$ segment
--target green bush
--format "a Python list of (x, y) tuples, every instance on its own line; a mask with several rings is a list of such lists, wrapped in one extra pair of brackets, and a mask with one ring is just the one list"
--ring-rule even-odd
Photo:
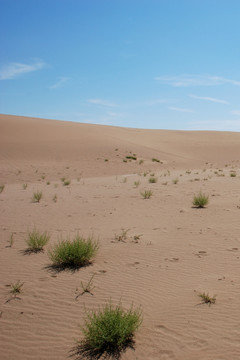
[(200, 192), (199, 193), (199, 194), (194, 196), (193, 203), (194, 206), (198, 208), (204, 208), (204, 206), (208, 204), (209, 198), (208, 196)]
[(106, 305), (102, 310), (100, 309), (97, 311), (89, 313), (86, 318), (84, 326), (82, 330), (84, 337), (79, 346), (79, 352), (87, 354), (92, 356), (92, 358), (97, 359), (103, 355), (106, 357), (112, 357), (115, 359), (120, 357), (120, 353), (129, 346), (133, 345), (134, 334), (141, 324), (142, 320), (142, 314), (139, 308), (135, 310), (131, 307), (128, 311), (124, 311), (120, 305), (114, 307), (111, 303)]
[(150, 199), (151, 195), (152, 197), (153, 192), (150, 190), (146, 190), (143, 192), (141, 192), (142, 197), (145, 199)]
[(48, 242), (50, 238), (50, 236), (47, 232), (41, 233), (37, 230), (35, 229), (31, 232), (29, 232), (28, 237), (26, 240), (27, 245), (28, 247), (27, 252), (39, 252), (43, 250), (43, 248)]
[(39, 203), (42, 197), (42, 192), (40, 191), (36, 191), (38, 192), (34, 192), (32, 200), (34, 201), (32, 202), (38, 202)]
[(96, 254), (98, 249), (98, 242), (94, 241), (91, 236), (86, 239), (78, 235), (72, 240), (67, 240), (61, 241), (50, 249), (48, 252), (49, 257), (55, 267), (68, 268), (66, 267), (73, 268), (77, 268), (88, 265)]

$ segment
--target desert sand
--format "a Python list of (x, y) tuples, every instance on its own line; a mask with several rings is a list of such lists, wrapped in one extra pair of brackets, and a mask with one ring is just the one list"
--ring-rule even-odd
[[(129, 349), (120, 356), (124, 360), (236, 360), (240, 359), (240, 275), (240, 237), (239, 233), (240, 201), (240, 133), (223, 132), (143, 130), (4, 115), (0, 115), (0, 185), (4, 185), (0, 198), (0, 359), (5, 360), (54, 360), (79, 359), (71, 354), (77, 340), (82, 338), (81, 330), (87, 311), (96, 310), (110, 301), (127, 309), (132, 305), (142, 309), (143, 321), (135, 336), (135, 349)], [(86, 237), (90, 235), (99, 240), (99, 250), (92, 264), (77, 271), (52, 272), (49, 268), (48, 248), (60, 239), (71, 238), (78, 233)], [(33, 228), (49, 232), (51, 238), (43, 253), (25, 254), (27, 235)], [(201, 191), (210, 197), (206, 208), (198, 209), (192, 206), (193, 197)], [(9, 285), (19, 281), (23, 284), (21, 293), (16, 297), (10, 296)], [(92, 293), (81, 294), (81, 282), (86, 284), (94, 274)], [(203, 303), (199, 295), (204, 292), (217, 299), (212, 305)], [(32, 198), (35, 191), (41, 191), (43, 196), (39, 203), (33, 203)], [(152, 195), (150, 199), (144, 199), (141, 193), (151, 189)], [(69, 185), (63, 186), (63, 178), (71, 181)], [(155, 183), (148, 182), (151, 177), (157, 178)], [(125, 240), (119, 236), (125, 231)], [(126, 159), (131, 155), (138, 160)]]

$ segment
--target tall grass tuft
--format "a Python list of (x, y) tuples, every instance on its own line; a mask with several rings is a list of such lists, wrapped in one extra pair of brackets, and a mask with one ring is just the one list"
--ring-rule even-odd
[(48, 255), (53, 264), (54, 267), (65, 268), (77, 268), (82, 267), (88, 265), (95, 256), (97, 252), (98, 248), (98, 242), (94, 241), (91, 236), (86, 239), (77, 234), (73, 240), (65, 240), (61, 241), (50, 249), (48, 252)]
[(106, 358), (110, 358), (119, 359), (122, 351), (129, 347), (133, 348), (135, 331), (141, 326), (142, 318), (142, 312), (138, 309), (134, 310), (132, 306), (129, 310), (124, 311), (121, 305), (114, 307), (111, 303), (96, 311), (88, 314), (82, 331), (84, 336), (83, 340), (79, 342), (78, 353), (83, 354), (95, 359), (99, 359), (102, 355)]
[(194, 206), (198, 208), (203, 208), (208, 204), (209, 198), (209, 197), (201, 192), (199, 192), (199, 194), (194, 196), (193, 203)]

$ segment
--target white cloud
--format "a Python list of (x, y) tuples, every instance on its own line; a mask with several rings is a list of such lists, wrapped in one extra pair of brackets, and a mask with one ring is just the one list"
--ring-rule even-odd
[(224, 100), (214, 98), (210, 97), (203, 97), (191, 94), (189, 96), (195, 99), (204, 100), (216, 103), (227, 104), (228, 104), (230, 103)]
[(238, 115), (240, 115), (240, 110), (235, 110), (231, 111), (231, 114), (236, 115), (240, 116)]
[(51, 89), (54, 89), (62, 87), (62, 85), (70, 79), (69, 77), (60, 77), (58, 81), (54, 84), (48, 87)]
[(175, 111), (187, 113), (193, 113), (194, 111), (190, 109), (183, 108), (173, 107), (168, 107), (168, 109)]
[(109, 100), (99, 99), (88, 99), (87, 101), (92, 104), (104, 106), (109, 107), (113, 107), (117, 105), (113, 103), (108, 101)]
[(174, 87), (182, 87), (201, 86), (213, 86), (226, 84), (230, 84), (240, 86), (240, 81), (229, 79), (227, 79), (223, 77), (207, 75), (197, 75), (183, 74), (185, 75), (171, 76), (164, 76), (156, 77), (155, 80), (165, 84), (170, 85)]
[(36, 71), (41, 69), (47, 65), (42, 61), (39, 61), (32, 64), (16, 63), (17, 62), (7, 64), (1, 68), (0, 69), (0, 80), (14, 79), (22, 74)]

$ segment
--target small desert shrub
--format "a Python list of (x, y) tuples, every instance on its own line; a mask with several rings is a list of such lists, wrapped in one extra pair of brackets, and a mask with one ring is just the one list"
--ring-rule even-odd
[(42, 197), (42, 192), (40, 191), (36, 191), (38, 192), (34, 192), (32, 200), (34, 201), (32, 202), (40, 202), (40, 201)]
[(157, 183), (157, 180), (159, 180), (155, 177), (150, 177), (149, 179), (149, 183)]
[(50, 238), (50, 236), (47, 232), (41, 233), (37, 230), (35, 229), (31, 232), (29, 232), (28, 237), (26, 240), (26, 243), (28, 247), (27, 250), (27, 252), (39, 252), (43, 250), (43, 248), (48, 242)]
[(2, 193), (4, 189), (5, 185), (0, 185), (0, 193)]
[(130, 229), (125, 230), (123, 227), (121, 230), (121, 233), (118, 235), (115, 234), (115, 239), (116, 241), (120, 241), (125, 242), (125, 241), (127, 238), (127, 234)]
[(84, 338), (79, 344), (79, 352), (83, 354), (91, 354), (93, 358), (99, 359), (102, 355), (116, 359), (120, 357), (121, 352), (129, 346), (132, 346), (134, 342), (134, 336), (136, 331), (142, 323), (142, 313), (140, 309), (133, 310), (133, 307), (125, 311), (120, 304), (115, 307), (110, 303), (97, 311), (88, 313), (82, 330)]
[(54, 201), (56, 204), (57, 200), (57, 195), (56, 193), (53, 197), (52, 201), (53, 199), (53, 203)]
[(230, 175), (230, 177), (236, 177), (237, 176), (236, 172), (231, 172)]
[(176, 184), (180, 181), (178, 180), (180, 179), (176, 178), (174, 179), (173, 180), (173, 184)]
[(207, 295), (204, 291), (203, 293), (200, 293), (199, 295), (201, 298), (203, 303), (209, 304), (210, 307), (211, 304), (215, 304), (216, 300), (216, 295), (215, 295), (212, 297), (211, 298), (207, 292)]
[(142, 159), (140, 160), (139, 161), (139, 165), (140, 165), (144, 163), (144, 160)]
[(151, 195), (152, 197), (153, 192), (150, 190), (146, 190), (143, 192), (141, 192), (141, 196), (142, 195), (144, 199), (150, 199)]
[(23, 190), (26, 190), (28, 185), (27, 183), (24, 183), (22, 187), (23, 187)]
[(110, 160), (106, 158), (106, 159), (103, 160), (106, 162), (108, 162)]
[(127, 160), (125, 159), (123, 159), (123, 162), (127, 163)]
[(198, 208), (204, 208), (204, 206), (208, 204), (209, 197), (206, 195), (200, 192), (199, 193), (199, 194), (194, 196), (193, 203), (194, 206)]
[(160, 160), (156, 158), (152, 158), (152, 162), (158, 162), (159, 164)]
[(70, 185), (71, 181), (69, 180), (64, 180), (63, 183), (64, 186), (66, 186)]
[(136, 188), (140, 185), (140, 181), (134, 181), (134, 185)]
[(21, 283), (19, 279), (16, 283), (13, 283), (9, 285), (6, 286), (9, 286), (11, 288), (9, 292), (14, 296), (16, 296), (21, 293), (22, 289), (22, 287), (24, 284), (25, 283)]
[(94, 256), (96, 255), (98, 248), (98, 242), (94, 241), (91, 236), (86, 239), (78, 235), (72, 240), (67, 240), (61, 241), (50, 249), (48, 252), (49, 257), (55, 267), (59, 267), (66, 268), (66, 267), (75, 268), (81, 267), (89, 264)]
[(129, 155), (125, 157), (126, 159), (131, 160), (137, 160), (137, 157), (134, 155)]

